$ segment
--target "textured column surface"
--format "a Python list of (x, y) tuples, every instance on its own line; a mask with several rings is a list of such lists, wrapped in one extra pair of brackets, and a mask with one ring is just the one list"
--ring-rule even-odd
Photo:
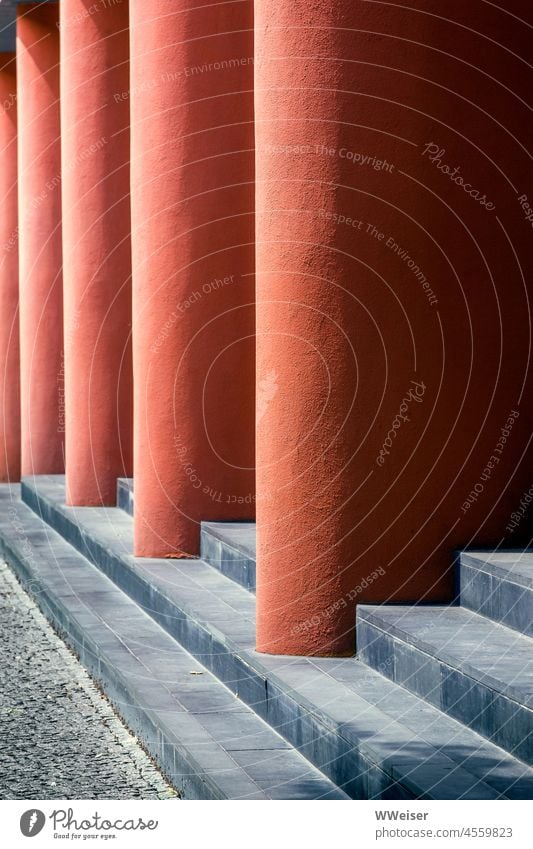
[(19, 251), (19, 285), (21, 388), (21, 462), (23, 475), (61, 473), (64, 468), (64, 386), (61, 255), (61, 196), (58, 3), (17, 5), (17, 59)]
[(98, 5), (90, 0), (62, 0), (60, 7), (61, 58), (61, 122), (65, 360), (67, 501), (74, 505), (115, 504), (117, 478), (132, 475), (131, 259), (130, 252), (129, 158), (129, 44), (127, 0)]
[(180, 556), (199, 553), (199, 522), (204, 519), (243, 519), (254, 517), (254, 438), (253, 415), (254, 350), (253, 107), (253, 4), (249, 2), (170, 4), (164, 0), (130, 2), (131, 64), (133, 343), (135, 386), (135, 551), (142, 556)]
[(532, 380), (530, 335), (532, 178), (530, 100), (532, 78), (528, 26), (499, 7), (485, 4), (480, 16), (470, 4), (429, 2), (416, 9), (348, 0), (310, 5), (306, 0), (256, 0), (257, 360), (258, 388), (257, 478), (257, 556), (258, 650), (289, 654), (350, 654), (354, 648), (355, 607), (358, 602), (443, 601), (452, 599), (455, 549), (476, 545), (522, 544), (531, 537), (531, 519), (510, 532), (510, 517), (531, 485)]
[(18, 285), (18, 225), (17, 202), (17, 116), (16, 93), (16, 65), (14, 53), (0, 53), (0, 362), (1, 366), (0, 385), (0, 481), (4, 482), (20, 480), (20, 407)]

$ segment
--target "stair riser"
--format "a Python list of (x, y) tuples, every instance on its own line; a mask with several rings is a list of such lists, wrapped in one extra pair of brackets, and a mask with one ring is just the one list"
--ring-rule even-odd
[(225, 543), (204, 530), (201, 531), (201, 558), (207, 562), (227, 577), (255, 594), (256, 584), (256, 563)]
[(533, 637), (533, 589), (515, 583), (498, 576), (473, 567), (462, 559), (460, 567), (460, 598), (462, 606), (520, 632), (527, 636)]
[(117, 506), (133, 517), (134, 514), (134, 495), (132, 483), (129, 479), (123, 479), (119, 478), (117, 481)]
[(454, 669), (435, 658), (379, 629), (364, 619), (359, 618), (357, 624), (358, 657), (374, 669), (477, 732), (500, 747), (529, 764), (533, 764), (533, 712), (523, 705), (496, 692), (486, 685), (473, 679), (459, 669)]

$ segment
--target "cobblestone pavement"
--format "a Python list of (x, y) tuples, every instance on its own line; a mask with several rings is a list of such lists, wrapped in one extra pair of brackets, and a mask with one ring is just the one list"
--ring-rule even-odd
[(76, 658), (57, 636), (28, 595), (24, 592), (7, 566), (0, 563), (0, 799), (176, 799), (176, 794), (119, 719)]

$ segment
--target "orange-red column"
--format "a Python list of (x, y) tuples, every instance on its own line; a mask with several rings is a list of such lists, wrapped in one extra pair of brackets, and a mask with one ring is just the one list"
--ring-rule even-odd
[(23, 475), (61, 473), (64, 468), (64, 388), (61, 257), (61, 188), (58, 3), (30, 3), (17, 6), (18, 159), (20, 330), (21, 388), (21, 462)]
[(254, 333), (253, 124), (253, 3), (249, 2), (168, 4), (165, 0), (133, 0), (130, 4), (131, 46), (133, 321), (135, 396), (135, 552), (143, 556), (182, 556), (199, 552), (199, 522), (204, 519), (242, 519), (254, 516), (254, 439), (253, 416)]
[(129, 180), (129, 41), (127, 0), (96, 4), (90, 0), (62, 0), (60, 7), (61, 54), (62, 182), (66, 417), (66, 486), (68, 503), (75, 505), (115, 504), (117, 478), (132, 475), (131, 270)]
[(17, 203), (17, 128), (16, 65), (14, 53), (0, 53), (0, 362), (1, 366), (0, 383), (0, 482), (19, 481), (20, 473), (20, 405), (18, 299), (18, 226)]
[(348, 654), (354, 651), (355, 606), (358, 602), (445, 601), (453, 598), (453, 564), (458, 547), (527, 544), (531, 534), (530, 518), (513, 528), (511, 518), (531, 486), (532, 372), (530, 368), (533, 176), (529, 111), (532, 75), (527, 63), (528, 27), (497, 7), (487, 7), (480, 17), (469, 4), (454, 2), (443, 8), (432, 0), (421, 9), (343, 0), (310, 5), (306, 0), (256, 0), (257, 328), (258, 409), (257, 458), (257, 647), (262, 652), (293, 654)]

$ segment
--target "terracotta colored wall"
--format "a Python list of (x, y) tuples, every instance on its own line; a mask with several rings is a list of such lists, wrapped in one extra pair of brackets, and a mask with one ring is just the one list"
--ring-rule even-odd
[(256, 0), (256, 93), (258, 390), (261, 413), (258, 425), (258, 649), (269, 652), (331, 654), (353, 652), (355, 602), (444, 601), (453, 598), (452, 567), (455, 549), (475, 545), (521, 545), (531, 537), (530, 519), (510, 533), (511, 515), (532, 483), (531, 252), (533, 185), (531, 158), (531, 34), (518, 17), (531, 18), (530, 4), (515, 2), (507, 11), (481, 2), (413, 2), (411, 8), (352, 0), (308, 5), (307, 0), (275, 3)]
[(253, 3), (241, 2), (206, 5), (198, 2), (170, 10), (165, 0), (133, 0), (130, 4), (131, 30), (131, 90), (132, 136), (132, 173), (133, 333), (135, 389), (135, 548), (137, 555), (172, 556), (198, 553), (200, 520), (252, 518), (254, 514), (254, 438), (253, 415), (254, 380), (253, 79)]
[(17, 5), (18, 158), (20, 329), (21, 386), (21, 429), (22, 475), (60, 473), (64, 470), (64, 382), (62, 312), (61, 241), (61, 191), (58, 4), (30, 4)]
[(121, 96), (129, 84), (128, 0), (106, 6), (96, 5), (90, 0), (61, 0), (61, 75), (63, 250), (66, 414), (66, 469), (68, 502), (76, 505), (116, 504), (116, 477), (131, 476), (133, 471), (132, 422), (131, 304), (131, 266), (129, 176), (129, 102)]
[(0, 382), (0, 481), (18, 481), (20, 475), (20, 407), (18, 297), (18, 227), (17, 204), (17, 115), (16, 92), (16, 66), (14, 53), (0, 53), (0, 361), (1, 365)]

